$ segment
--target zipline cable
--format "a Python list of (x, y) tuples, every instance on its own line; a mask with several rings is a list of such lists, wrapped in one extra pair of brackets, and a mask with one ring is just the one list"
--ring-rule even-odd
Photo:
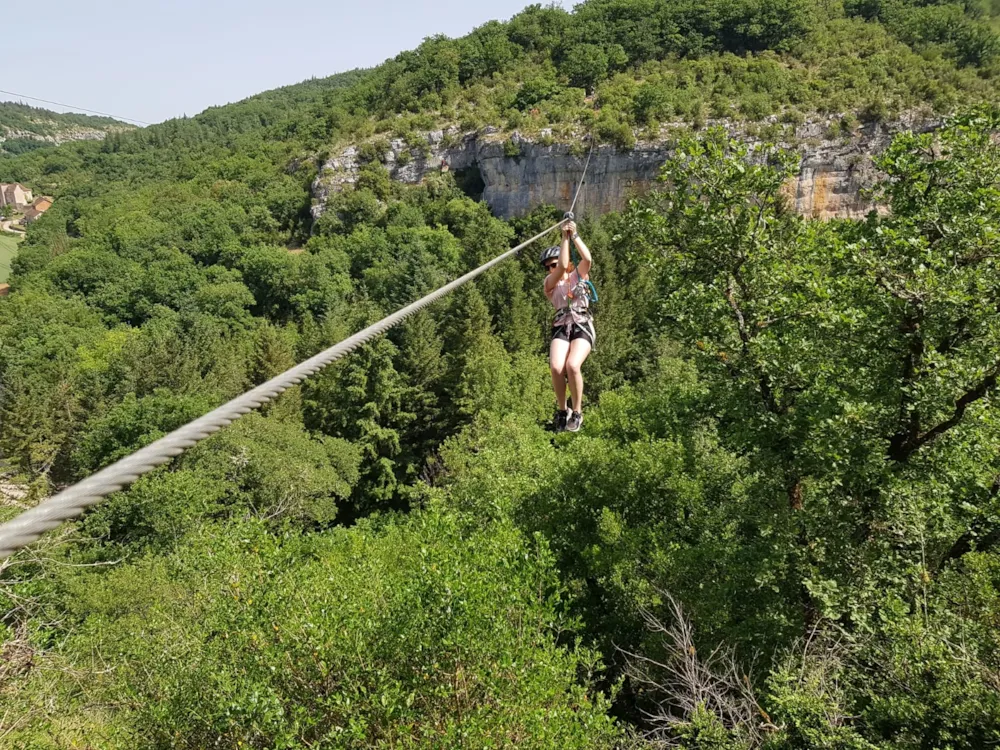
[(591, 143), (590, 148), (583, 172), (580, 180), (570, 208), (566, 215), (566, 217), (572, 220), (575, 220), (574, 210), (588, 171), (591, 159), (594, 149), (594, 143), (593, 135), (591, 135)]
[(37, 540), (42, 534), (83, 513), (86, 508), (99, 502), (108, 495), (123, 488), (249, 412), (271, 401), (286, 390), (340, 358), (500, 263), (564, 224), (563, 220), (461, 277), (264, 383), (55, 495), (0, 526), (0, 560), (7, 558), (17, 550)]
[(83, 112), (90, 114), (97, 115), (123, 121), (131, 122), (145, 126), (151, 125), (151, 123), (136, 119), (119, 116), (107, 113), (74, 106), (63, 103), (39, 98), (4, 90), (0, 90), (0, 94), (8, 95), (39, 102), (62, 107), (72, 110), (78, 113)]
[[(61, 525), (65, 521), (79, 516), (89, 507), (98, 503), (107, 496), (128, 486), (144, 475), (246, 414), (269, 402), (285, 391), (436, 301), (565, 224), (570, 218), (565, 218), (536, 235), (466, 274), (307, 360), (137, 451), (49, 498), (0, 526), (0, 561), (40, 538), (42, 534)], [(571, 207), (575, 207), (589, 167), (589, 155)]]
[[(588, 171), (595, 144), (593, 133), (591, 133), (591, 145), (581, 178), (569, 210), (564, 215), (564, 221), (575, 221), (576, 218), (574, 210)], [(596, 303), (599, 299), (596, 288), (589, 278), (583, 282), (586, 286), (588, 295), (591, 303)], [(570, 245), (571, 253), (571, 258), (574, 268), (579, 267), (580, 259), (574, 243), (571, 241)]]

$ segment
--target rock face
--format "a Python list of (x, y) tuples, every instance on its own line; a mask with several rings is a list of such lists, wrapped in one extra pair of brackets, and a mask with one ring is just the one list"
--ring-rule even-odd
[(109, 127), (105, 129), (88, 128), (80, 126), (66, 127), (61, 128), (57, 133), (46, 135), (20, 130), (0, 128), (0, 143), (9, 140), (36, 140), (55, 145), (73, 141), (90, 140), (102, 140), (112, 133), (119, 132), (127, 132), (133, 128), (124, 125), (120, 127)]
[[(523, 215), (538, 205), (549, 204), (568, 209), (588, 156), (578, 143), (554, 143), (544, 130), (538, 142), (513, 134), (504, 139), (494, 127), (479, 132), (460, 134), (455, 131), (436, 131), (426, 134), (427, 145), (415, 150), (399, 139), (391, 142), (382, 159), (394, 180), (416, 184), (435, 171), (452, 170), (470, 193), (482, 196), (496, 216), (507, 219)], [(935, 128), (941, 123), (911, 118), (890, 124), (868, 124), (843, 137), (829, 138), (830, 122), (810, 122), (796, 128), (795, 145), (785, 145), (801, 154), (799, 173), (786, 187), (786, 193), (799, 213), (812, 218), (858, 218), (873, 208), (861, 193), (877, 179), (871, 157), (886, 148), (894, 134), (907, 129), (922, 131)], [(595, 148), (576, 211), (584, 216), (622, 210), (630, 198), (655, 186), (660, 169), (672, 150), (667, 138), (659, 142), (637, 144), (635, 148), (623, 151), (607, 144)], [(355, 181), (359, 166), (359, 151), (354, 145), (323, 164), (313, 187), (313, 218), (322, 215), (330, 195)], [(725, 126), (732, 136), (752, 144), (756, 139), (728, 123), (716, 123)]]
[[(503, 145), (492, 143), (477, 148), (477, 162), (485, 187), (482, 196), (496, 215), (506, 218), (524, 215), (539, 204), (551, 204), (564, 209), (569, 209), (589, 156), (570, 144), (542, 145), (522, 142), (520, 156), (505, 156)], [(600, 146), (595, 149), (575, 208), (580, 215), (598, 215), (622, 209), (630, 197), (648, 190), (656, 181), (670, 150), (663, 144), (643, 144), (630, 151), (622, 152), (610, 146)]]

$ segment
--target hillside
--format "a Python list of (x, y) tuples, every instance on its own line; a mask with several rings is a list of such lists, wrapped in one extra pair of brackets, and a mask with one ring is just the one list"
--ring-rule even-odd
[[(515, 200), (541, 192), (541, 152), (583, 161), (593, 134), (596, 158), (588, 190), (607, 189), (611, 163), (646, 156), (662, 178), (633, 200), (586, 202), (580, 233), (594, 253), (596, 346), (584, 364), (583, 431), (553, 434), (552, 305), (544, 296), (539, 243), (48, 535), (0, 567), (0, 740), (18, 748), (423, 748), (486, 747), (731, 750), (982, 748), (1000, 743), (1000, 426), (997, 414), (1000, 338), (995, 247), (1000, 230), (997, 8), (991, 3), (777, 0), (588, 0), (571, 11), (538, 5), (458, 39), (433, 38), (379, 66), (285, 87), (185, 119), (0, 159), (0, 181), (18, 181), (57, 199), (18, 247), (9, 296), (0, 300), (0, 520), (105, 466), (528, 238), (560, 217), (567, 201)], [(810, 221), (786, 185), (802, 178), (803, 150), (842, 148), (845, 173), (870, 159), (871, 202), (831, 221)], [(509, 171), (443, 169), (433, 159), (488, 148)], [(478, 201), (486, 179), (504, 188), (509, 212)]]
[(107, 117), (70, 113), (62, 114), (16, 102), (0, 102), (0, 156), (21, 154), (44, 146), (79, 140), (101, 140), (110, 133), (125, 132), (135, 129), (133, 125)]

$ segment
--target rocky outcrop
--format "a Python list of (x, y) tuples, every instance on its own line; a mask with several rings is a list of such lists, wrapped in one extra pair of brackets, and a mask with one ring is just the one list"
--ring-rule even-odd
[[(382, 158), (393, 179), (416, 184), (432, 172), (450, 170), (485, 200), (495, 214), (507, 219), (523, 215), (542, 203), (568, 208), (588, 156), (578, 143), (553, 143), (546, 130), (534, 141), (515, 133), (505, 137), (494, 127), (478, 132), (437, 131), (426, 134), (426, 145), (415, 149), (400, 140), (391, 141)], [(912, 117), (890, 124), (869, 123), (844, 136), (830, 137), (831, 121), (808, 122), (796, 128), (794, 141), (783, 145), (800, 153), (799, 174), (786, 185), (786, 193), (799, 214), (819, 219), (861, 217), (873, 208), (862, 193), (877, 177), (871, 158), (885, 148), (896, 133), (907, 129), (928, 130), (940, 123)], [(595, 215), (623, 209), (628, 199), (653, 187), (671, 148), (665, 132), (663, 141), (639, 143), (631, 150), (620, 150), (608, 144), (595, 148), (587, 177), (577, 205), (579, 214)], [(353, 145), (323, 164), (313, 187), (313, 218), (322, 215), (330, 195), (355, 181), (359, 167), (359, 151)], [(732, 136), (752, 143), (757, 137), (730, 123), (715, 123), (727, 128)]]
[(127, 132), (133, 128), (124, 125), (120, 127), (110, 127), (105, 129), (89, 128), (76, 126), (72, 127), (61, 127), (57, 132), (50, 134), (41, 134), (28, 131), (0, 128), (0, 143), (9, 140), (35, 140), (57, 145), (71, 141), (94, 140), (102, 140), (112, 133), (119, 132)]

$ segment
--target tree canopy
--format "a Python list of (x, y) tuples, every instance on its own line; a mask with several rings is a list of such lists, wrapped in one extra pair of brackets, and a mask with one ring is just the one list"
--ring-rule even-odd
[[(435, 37), (376, 68), (307, 82), (148, 128), (2, 158), (0, 176), (56, 195), (55, 205), (31, 227), (14, 263), (11, 294), (0, 301), (0, 520), (127, 454), (542, 230), (561, 214), (554, 206), (502, 222), (446, 173), (409, 187), (390, 180), (375, 142), (451, 124), (577, 132), (584, 126), (621, 145), (663, 125), (679, 125), (658, 188), (616, 214), (582, 219), (601, 296), (597, 348), (586, 364), (587, 424), (579, 436), (546, 431), (552, 400), (545, 354), (551, 314), (533, 252), (508, 261), (0, 565), (0, 738), (23, 748), (687, 747), (691, 750), (981, 748), (1000, 743), (1000, 426), (996, 416), (1000, 337), (995, 248), (1000, 230), (1000, 113), (980, 101), (996, 95), (995, 9), (991, 3), (589, 0), (571, 11), (538, 5), (458, 39)], [(818, 112), (851, 126), (918, 105), (946, 113), (962, 107), (933, 132), (899, 134), (878, 157), (874, 209), (865, 219), (810, 222), (790, 210), (782, 189), (797, 160), (762, 130), (747, 143), (705, 123), (708, 116), (782, 126)], [(310, 189), (320, 163), (348, 141), (359, 144), (366, 165), (314, 222)]]

